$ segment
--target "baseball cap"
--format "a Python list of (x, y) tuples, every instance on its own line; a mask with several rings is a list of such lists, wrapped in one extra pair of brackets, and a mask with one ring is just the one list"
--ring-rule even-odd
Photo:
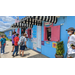
[(72, 27), (69, 28), (65, 30), (67, 31), (71, 31), (69, 30), (74, 31), (75, 31), (75, 29)]

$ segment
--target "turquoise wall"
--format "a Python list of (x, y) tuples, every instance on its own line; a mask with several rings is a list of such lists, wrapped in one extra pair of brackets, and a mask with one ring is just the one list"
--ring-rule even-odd
[[(64, 43), (64, 51), (65, 49), (64, 57), (68, 56), (66, 55), (67, 51), (67, 43), (69, 34), (68, 36), (66, 29), (68, 29), (70, 27), (74, 27), (75, 29), (75, 16), (61, 16), (61, 17), (57, 19), (57, 23), (52, 25), (54, 26), (61, 25), (60, 28), (60, 41), (63, 41)], [(40, 40), (45, 42), (43, 43), (45, 44), (40, 46), (42, 46), (41, 49), (37, 48), (37, 51), (41, 52), (42, 54), (47, 56), (51, 58), (55, 58), (56, 50), (56, 49), (52, 47), (52, 43), (55, 41), (51, 42), (50, 41), (48, 45), (46, 42), (48, 41), (45, 41), (44, 40), (44, 20), (42, 23), (42, 32), (41, 30), (42, 34), (42, 35), (41, 39), (43, 40)], [(27, 47), (31, 49), (33, 49), (33, 46), (32, 39), (37, 37), (37, 26), (35, 25), (34, 24), (32, 29), (33, 31), (32, 36), (33, 34), (33, 38), (29, 39), (28, 39), (27, 43)], [(10, 32), (8, 31), (4, 33), (6, 33), (6, 35)], [(20, 35), (21, 33), (21, 27), (20, 29)], [(64, 23), (63, 24), (63, 25), (60, 24)], [(16, 30), (17, 32), (17, 29)], [(11, 37), (10, 36), (10, 38), (11, 38)]]
[[(60, 31), (60, 41), (63, 41), (64, 43), (64, 48), (65, 50), (64, 57), (66, 57), (67, 47), (67, 41), (68, 37), (66, 37), (67, 33), (66, 31), (67, 25), (67, 17), (65, 16), (60, 16), (62, 17), (58, 18), (57, 23), (52, 25), (55, 26), (62, 24), (60, 23), (64, 23), (65, 24), (60, 27), (61, 28)], [(44, 23), (43, 21), (42, 28), (42, 42), (43, 40), (44, 42), (44, 47), (42, 44), (42, 52), (41, 53), (51, 58), (55, 58), (56, 48), (54, 48), (53, 49), (52, 44), (54, 41), (53, 42), (49, 42), (49, 44), (46, 43), (47, 41), (44, 41), (44, 30)]]
[(8, 39), (11, 39), (12, 38), (12, 34), (10, 37), (9, 34), (10, 31), (12, 32), (12, 30), (11, 30), (8, 31), (4, 32), (4, 33)]

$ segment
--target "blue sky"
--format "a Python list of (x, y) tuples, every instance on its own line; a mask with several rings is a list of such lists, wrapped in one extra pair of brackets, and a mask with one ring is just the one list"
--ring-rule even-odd
[[(0, 16), (0, 31), (3, 31), (11, 27), (12, 24), (15, 23), (15, 18), (16, 20), (17, 16)], [(26, 16), (19, 16), (19, 20), (25, 17)]]

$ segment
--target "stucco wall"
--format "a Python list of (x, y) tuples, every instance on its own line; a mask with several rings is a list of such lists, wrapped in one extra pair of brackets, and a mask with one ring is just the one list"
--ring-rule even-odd
[[(66, 57), (66, 52), (67, 52), (67, 38), (66, 35), (67, 35), (66, 28), (67, 27), (67, 17), (65, 16), (65, 17), (64, 16), (61, 16), (60, 18), (59, 17), (56, 24), (53, 24), (53, 26), (56, 26), (61, 24), (64, 23), (65, 24), (60, 27), (60, 41), (63, 41), (64, 42), (64, 49), (65, 49), (64, 57)], [(47, 44), (46, 41), (44, 42), (44, 46), (42, 45), (42, 54), (46, 55), (47, 56), (51, 58), (55, 58), (56, 49), (52, 47), (52, 44), (53, 42), (50, 42), (50, 44)], [(44, 24), (42, 25), (42, 41), (44, 41)], [(43, 22), (44, 23), (44, 22)]]
[(10, 31), (12, 32), (12, 30), (11, 30), (8, 31), (4, 32), (4, 33), (8, 39), (11, 39), (12, 38), (12, 34), (10, 37), (9, 34)]

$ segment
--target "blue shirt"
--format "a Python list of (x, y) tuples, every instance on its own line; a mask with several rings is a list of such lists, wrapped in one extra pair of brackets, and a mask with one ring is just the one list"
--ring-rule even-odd
[(5, 38), (1, 38), (0, 41), (2, 45), (5, 43), (6, 43), (6, 39)]

